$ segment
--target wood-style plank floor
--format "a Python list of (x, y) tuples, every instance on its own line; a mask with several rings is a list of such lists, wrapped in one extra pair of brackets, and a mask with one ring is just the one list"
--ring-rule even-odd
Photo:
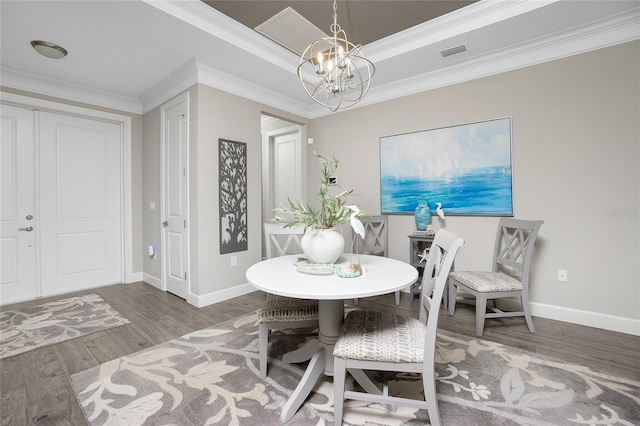
[[(129, 324), (0, 360), (1, 425), (49, 424), (54, 425), (83, 425), (85, 420), (71, 388), (68, 377), (75, 373), (114, 359), (250, 312), (258, 308), (264, 299), (264, 293), (256, 292), (203, 308), (195, 308), (176, 296), (160, 291), (146, 283), (121, 284), (75, 293), (66, 296), (96, 293), (129, 320)], [(534, 317), (536, 334), (529, 333), (523, 318), (510, 318), (502, 320), (487, 320), (484, 338), (498, 342), (640, 380), (640, 337)], [(455, 315), (451, 317), (442, 309), (439, 324), (441, 328), (472, 336), (475, 331), (474, 307), (459, 303)], [(410, 303), (410, 295), (402, 293), (401, 305), (395, 306), (393, 294), (359, 300), (359, 308), (392, 311), (402, 314), (417, 315), (417, 303)], [(1, 307), (1, 310), (24, 307), (61, 297), (57, 297)]]

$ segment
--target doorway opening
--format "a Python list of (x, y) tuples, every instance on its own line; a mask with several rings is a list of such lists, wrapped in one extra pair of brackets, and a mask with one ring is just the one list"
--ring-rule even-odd
[[(262, 223), (272, 221), (274, 214), (273, 209), (277, 207), (282, 203), (287, 203), (289, 199), (296, 201), (305, 199), (306, 189), (303, 172), (306, 162), (306, 150), (303, 142), (306, 130), (304, 125), (262, 113), (261, 120), (262, 146)], [(265, 253), (264, 236), (263, 237), (263, 253)]]

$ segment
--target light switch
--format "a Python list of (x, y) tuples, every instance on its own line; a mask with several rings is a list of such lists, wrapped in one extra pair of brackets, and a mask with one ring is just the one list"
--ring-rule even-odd
[(155, 201), (151, 201), (149, 204), (149, 210), (154, 211), (156, 210), (156, 205)]

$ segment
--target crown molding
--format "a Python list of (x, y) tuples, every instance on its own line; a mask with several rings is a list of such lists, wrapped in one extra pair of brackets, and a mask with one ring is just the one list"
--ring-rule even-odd
[(195, 58), (185, 64), (154, 87), (141, 96), (144, 113), (158, 106), (197, 83), (221, 90), (226, 92), (305, 117), (309, 114), (309, 104), (290, 98), (270, 89), (246, 81), (202, 63)]
[(306, 102), (302, 102), (292, 98), (285, 96), (278, 92), (238, 78), (230, 74), (225, 73), (203, 64), (197, 62), (198, 68), (198, 82), (211, 87), (276, 108), (299, 115), (306, 118), (309, 114), (310, 105)]
[[(586, 25), (559, 32), (535, 41), (455, 63), (447, 67), (408, 76), (392, 83), (372, 87), (366, 97), (352, 109), (442, 87), (546, 62), (639, 39), (640, 6), (630, 11)], [(203, 84), (227, 92), (310, 119), (332, 114), (329, 110), (308, 100), (304, 101), (285, 96), (278, 92), (243, 80), (202, 63), (194, 58), (169, 75), (160, 83), (137, 98), (125, 96), (50, 78), (39, 74), (5, 66), (0, 67), (3, 86), (131, 113), (142, 114), (158, 106), (197, 83)], [(474, 28), (502, 20), (556, 2), (552, 1), (535, 2), (520, 0), (505, 2), (478, 2), (460, 10), (451, 17), (445, 15), (429, 25), (421, 25), (366, 46), (367, 56), (375, 62), (434, 43), (436, 37), (449, 37), (460, 31), (462, 26), (470, 25)], [(173, 0), (162, 2), (144, 0), (150, 4), (216, 35), (293, 74), (297, 67), (297, 57), (292, 53), (207, 6), (198, 0), (190, 1)]]
[[(351, 109), (357, 108), (443, 87), (543, 63), (640, 39), (639, 23), (640, 19), (640, 8), (629, 12), (584, 26), (557, 33), (543, 39), (494, 52), (477, 58), (473, 58), (432, 71), (417, 74), (384, 85), (372, 87), (366, 97)], [(312, 119), (333, 114), (319, 105), (311, 108), (311, 115), (307, 118)]]
[(374, 63), (383, 61), (441, 41), (485, 27), (532, 11), (557, 2), (558, 0), (533, 1), (525, 0), (512, 0), (510, 1), (480, 1), (429, 21), (371, 43), (363, 47), (363, 53)]
[[(200, 63), (196, 60), (188, 63), (154, 89), (157, 93), (156, 106), (181, 92), (197, 82), (310, 119), (338, 113), (414, 94), (555, 60), (639, 39), (638, 23), (640, 19), (640, 8), (630, 12), (584, 26), (557, 33), (543, 39), (494, 52), (492, 54), (466, 60), (444, 68), (413, 75), (386, 85), (372, 87), (366, 97), (359, 103), (351, 108), (333, 113), (320, 105), (298, 101), (266, 88), (245, 81)], [(143, 102), (145, 112), (149, 110), (147, 102)], [(191, 78), (182, 76), (188, 74)]]
[(43, 75), (3, 65), (0, 68), (0, 73), (2, 78), (1, 85), (7, 87), (68, 100), (136, 114), (142, 114), (142, 106), (138, 98), (125, 96), (111, 92), (101, 90), (67, 82), (57, 79), (53, 79)]
[(255, 31), (244, 26), (199, 0), (168, 0), (164, 1), (150, 0), (142, 0), (147, 4), (160, 10), (235, 46), (246, 51), (251, 54), (279, 67), (288, 72), (295, 74), (299, 58), (292, 52), (278, 45)]
[(143, 114), (161, 105), (170, 99), (187, 90), (192, 86), (198, 83), (198, 68), (196, 59), (194, 58), (170, 74), (159, 83), (144, 93), (140, 97)]

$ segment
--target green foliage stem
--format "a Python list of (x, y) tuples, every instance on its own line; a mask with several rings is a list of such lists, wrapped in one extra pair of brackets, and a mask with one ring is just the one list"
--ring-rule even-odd
[[(345, 206), (347, 196), (353, 192), (353, 190), (343, 191), (335, 195), (330, 194), (331, 178), (338, 166), (339, 160), (335, 157), (330, 161), (314, 151), (314, 155), (318, 158), (322, 166), (322, 177), (320, 183), (320, 187), (317, 197), (320, 203), (320, 209), (316, 209), (312, 206), (299, 201), (295, 203), (288, 198), (288, 206), (282, 204), (278, 207), (274, 209), (276, 222), (287, 222), (285, 227), (302, 226), (306, 230), (307, 228), (318, 229), (330, 229), (349, 221), (352, 210)], [(356, 216), (361, 216), (365, 213), (361, 211)]]

